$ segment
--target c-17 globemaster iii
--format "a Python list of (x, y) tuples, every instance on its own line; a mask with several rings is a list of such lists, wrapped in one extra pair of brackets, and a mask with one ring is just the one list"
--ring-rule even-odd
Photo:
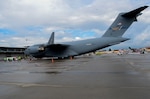
[(129, 38), (123, 38), (122, 36), (125, 32), (130, 26), (134, 21), (137, 21), (137, 17), (142, 14), (141, 11), (142, 11), (148, 7), (149, 6), (143, 6), (128, 12), (122, 13), (121, 12), (112, 24), (104, 34), (104, 35), (101, 36), (103, 37), (90, 39), (84, 40), (68, 42), (65, 42), (57, 44), (54, 43), (54, 32), (52, 33), (50, 38), (48, 42), (45, 44), (39, 44), (28, 47), (25, 51), (25, 54), (38, 58), (47, 57), (56, 57), (61, 58), (72, 57), (84, 54), (91, 52), (93, 52), (100, 49), (117, 44), (118, 44), (125, 41), (129, 40)]

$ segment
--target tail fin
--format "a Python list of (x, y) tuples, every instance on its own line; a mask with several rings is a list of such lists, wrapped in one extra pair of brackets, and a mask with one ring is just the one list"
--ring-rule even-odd
[(144, 6), (142, 7), (141, 7), (126, 13), (120, 13), (116, 19), (112, 24), (110, 27), (105, 33), (102, 37), (121, 37), (130, 26), (134, 21), (137, 21), (137, 17), (142, 14), (141, 11), (142, 11), (148, 7), (149, 6)]
[(54, 32), (52, 32), (52, 33), (49, 40), (47, 44), (50, 45), (54, 44)]

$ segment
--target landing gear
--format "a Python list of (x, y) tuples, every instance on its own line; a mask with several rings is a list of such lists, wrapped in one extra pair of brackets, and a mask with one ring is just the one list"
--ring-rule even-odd
[(67, 57), (58, 57), (58, 59), (69, 59), (71, 60), (75, 57), (73, 56), (69, 56)]
[(58, 57), (58, 59), (64, 59), (64, 57)]
[[(73, 56), (69, 56), (67, 57), (58, 57), (58, 59), (69, 59), (71, 60), (75, 57)], [(54, 63), (54, 58), (51, 58), (51, 63)]]

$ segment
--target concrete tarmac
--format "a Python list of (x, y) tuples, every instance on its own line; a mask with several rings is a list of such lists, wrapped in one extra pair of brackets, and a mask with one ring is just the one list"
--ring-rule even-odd
[(53, 63), (50, 62), (52, 61), (47, 59), (45, 60), (35, 60), (31, 61), (23, 60), (19, 62), (0, 62), (0, 95), (1, 99), (150, 99), (150, 54), (146, 54), (124, 55), (120, 56), (113, 54), (105, 54), (107, 55), (94, 56), (78, 57), (72, 60), (67, 59), (63, 60), (57, 60)]

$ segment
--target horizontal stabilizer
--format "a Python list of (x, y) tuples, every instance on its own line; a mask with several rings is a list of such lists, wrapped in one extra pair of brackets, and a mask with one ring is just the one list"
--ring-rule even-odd
[(141, 7), (126, 13), (122, 15), (123, 17), (130, 18), (136, 17), (141, 14), (141, 10), (142, 11), (148, 7), (149, 6), (145, 6)]

